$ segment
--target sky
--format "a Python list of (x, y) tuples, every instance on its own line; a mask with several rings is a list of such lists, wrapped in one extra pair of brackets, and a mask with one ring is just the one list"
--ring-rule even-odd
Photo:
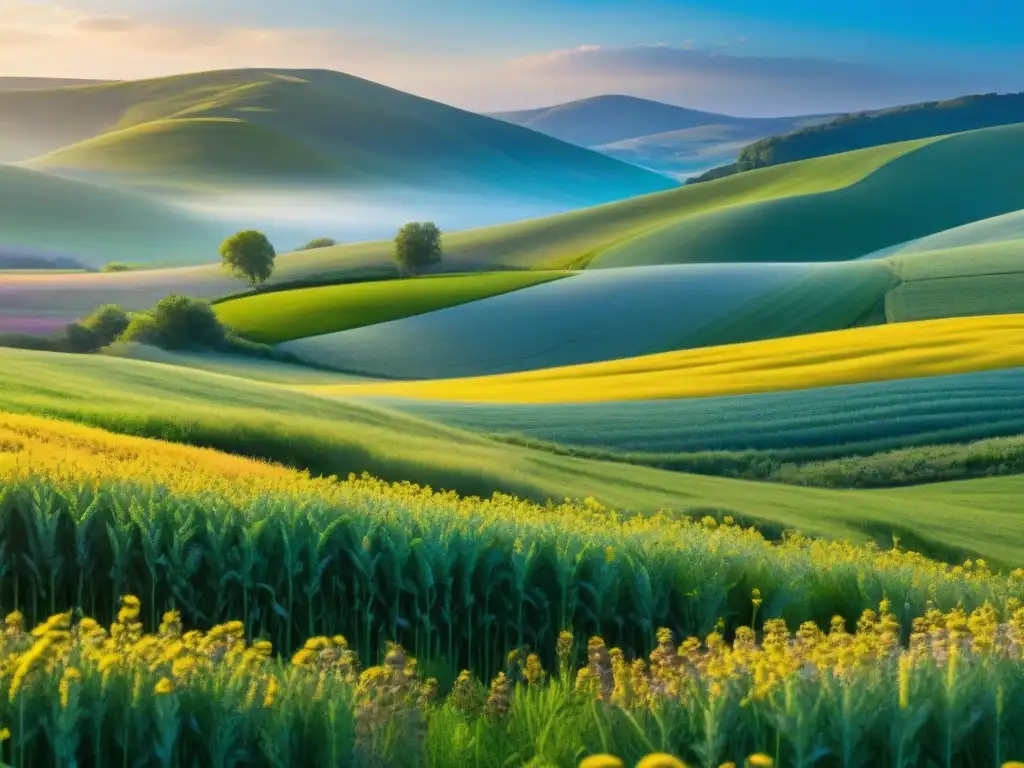
[(746, 116), (774, 116), (862, 110), (975, 93), (1024, 91), (1024, 2), (1013, 0), (599, 0), (211, 0), (0, 0), (0, 76), (133, 79), (208, 69), (247, 67), (336, 69), (474, 111), (525, 109), (608, 93), (629, 94), (694, 108)]

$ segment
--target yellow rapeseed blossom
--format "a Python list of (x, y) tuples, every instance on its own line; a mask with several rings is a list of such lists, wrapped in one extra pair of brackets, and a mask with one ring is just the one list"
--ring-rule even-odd
[(174, 684), (169, 678), (163, 677), (155, 684), (153, 691), (155, 695), (164, 695), (172, 693), (175, 689)]
[(687, 768), (684, 762), (672, 755), (665, 753), (654, 753), (646, 756), (638, 762), (636, 768)]
[(607, 754), (598, 754), (586, 757), (580, 761), (578, 768), (625, 768), (625, 764), (620, 758)]
[(746, 762), (747, 768), (772, 768), (774, 765), (774, 761), (769, 755), (762, 753), (757, 753), (747, 757)]

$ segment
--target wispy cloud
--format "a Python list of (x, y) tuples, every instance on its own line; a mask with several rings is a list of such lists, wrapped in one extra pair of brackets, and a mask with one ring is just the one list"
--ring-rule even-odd
[(577, 89), (600, 93), (613, 89), (710, 109), (742, 111), (752, 114), (840, 111), (885, 106), (902, 102), (954, 96), (988, 84), (983, 75), (970, 79), (948, 72), (895, 71), (867, 62), (820, 58), (780, 57), (742, 54), (747, 39), (741, 37), (727, 45), (699, 47), (691, 43), (678, 46), (659, 44), (618, 47), (588, 45), (521, 58), (510, 63), (509, 70), (553, 89), (571, 84)]

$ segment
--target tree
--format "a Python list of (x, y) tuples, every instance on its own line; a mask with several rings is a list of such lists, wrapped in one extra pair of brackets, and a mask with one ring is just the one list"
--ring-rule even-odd
[(440, 262), (443, 255), (440, 230), (432, 223), (408, 223), (399, 230), (394, 242), (394, 257), (402, 270), (409, 274), (414, 274), (424, 267)]
[(130, 317), (123, 309), (116, 305), (103, 305), (94, 310), (86, 319), (82, 321), (82, 325), (95, 333), (96, 337), (97, 349), (111, 344), (121, 336), (130, 324)]
[(256, 230), (245, 230), (233, 235), (222, 243), (220, 252), (223, 264), (236, 276), (245, 280), (253, 286), (264, 283), (272, 274), (276, 255), (274, 248), (266, 236)]

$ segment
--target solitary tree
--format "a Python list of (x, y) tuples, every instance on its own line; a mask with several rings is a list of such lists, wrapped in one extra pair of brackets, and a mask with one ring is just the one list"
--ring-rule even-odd
[(272, 274), (276, 253), (271, 243), (265, 235), (255, 230), (246, 230), (237, 233), (223, 242), (220, 249), (223, 264), (236, 276), (245, 280), (254, 286), (265, 282)]
[(440, 262), (443, 254), (440, 230), (432, 223), (409, 223), (400, 229), (395, 239), (394, 257), (403, 271), (409, 274), (414, 274), (422, 268)]

